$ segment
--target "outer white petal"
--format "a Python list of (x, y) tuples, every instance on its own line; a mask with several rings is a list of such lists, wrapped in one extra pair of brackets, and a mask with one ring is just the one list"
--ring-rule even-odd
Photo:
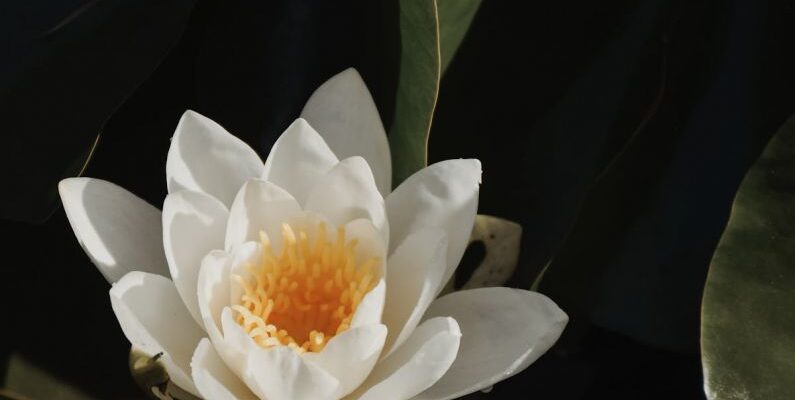
[(78, 241), (89, 257), (106, 279), (113, 283), (132, 270), (139, 270), (167, 276), (167, 266), (163, 250), (160, 220), (161, 214), (159, 210), (133, 194), (114, 184), (103, 180), (88, 178), (68, 178), (59, 182), (59, 192), (68, 219)]
[(428, 320), (421, 324), (401, 347), (385, 359), (378, 363), (363, 385), (350, 396), (351, 399), (372, 400), (388, 399), (401, 400), (408, 399), (420, 393), (432, 385), (443, 376), (455, 359), (458, 351), (461, 334), (457, 323), (453, 318), (441, 317)]
[(434, 301), (425, 317), (452, 316), (459, 322), (463, 336), (458, 357), (446, 375), (432, 387), (416, 399), (431, 400), (453, 399), (491, 386), (525, 369), (551, 347), (559, 337), (569, 318), (554, 302), (542, 294), (518, 289), (495, 287), (469, 290), (452, 293)]
[(387, 333), (387, 327), (381, 324), (377, 324), (352, 328), (332, 338), (323, 350), (319, 353), (304, 353), (304, 358), (310, 361), (338, 379), (341, 385), (341, 395), (347, 395), (359, 386), (372, 370), (379, 358)]
[(164, 247), (171, 275), (179, 293), (197, 323), (201, 324), (196, 291), (199, 271), (203, 257), (212, 250), (223, 248), (224, 237), (228, 215), (228, 211), (224, 205), (212, 196), (199, 192), (185, 190), (169, 194), (164, 203), (162, 221)]
[(436, 296), (446, 270), (447, 239), (445, 233), (438, 229), (424, 229), (410, 235), (394, 252), (387, 263), (388, 275), (383, 321), (389, 328), (389, 334), (383, 355), (388, 355), (402, 344), (417, 326), (428, 307)]
[(304, 203), (310, 191), (331, 168), (338, 163), (338, 159), (317, 132), (304, 120), (299, 118), (290, 125), (274, 144), (266, 160), (262, 179), (272, 182), (288, 191), (300, 204)]
[(384, 243), (388, 243), (389, 233), (387, 222), (384, 200), (375, 184), (370, 168), (362, 157), (354, 156), (341, 161), (329, 171), (311, 191), (304, 206), (305, 210), (317, 212), (325, 216), (332, 222), (339, 226), (358, 218), (368, 218), (384, 236)]
[(131, 344), (150, 356), (154, 356), (162, 352), (161, 360), (173, 382), (183, 389), (197, 396), (199, 394), (190, 376), (190, 362), (193, 351), (204, 333), (190, 316), (171, 281), (163, 276), (136, 271), (124, 275), (110, 290), (111, 305), (125, 335)]
[(169, 193), (184, 190), (200, 191), (215, 197), (227, 206), (231, 205), (235, 195), (246, 180), (261, 176), (264, 169), (263, 163), (254, 150), (241, 140), (229, 133), (215, 122), (189, 109), (183, 115), (175, 131), (167, 157), (166, 168), (167, 184)]
[(220, 357), (208, 338), (203, 338), (195, 349), (191, 363), (193, 380), (199, 392), (204, 399), (221, 400), (257, 400), (257, 398), (238, 377), (231, 372)]
[(385, 197), (391, 190), (391, 166), (390, 151), (385, 131), (377, 109), (368, 89), (358, 72), (352, 67), (331, 78), (317, 89), (306, 103), (301, 115), (315, 127), (338, 157), (345, 158), (358, 155), (364, 157), (373, 169), (376, 185)]
[(281, 248), (281, 224), (294, 214), (300, 212), (301, 208), (295, 199), (286, 191), (273, 183), (257, 179), (253, 179), (246, 182), (235, 198), (230, 211), (225, 240), (225, 247), (228, 252), (235, 246), (248, 241), (259, 241), (259, 233), (262, 229), (267, 233), (276, 249)]
[(479, 187), (481, 172), (480, 161), (472, 159), (443, 161), (422, 169), (404, 181), (386, 200), (387, 213), (391, 231), (390, 238), (390, 249), (394, 250), (410, 234), (423, 228), (439, 228), (445, 231), (448, 239), (447, 266), (442, 282), (446, 283), (452, 276), (462, 257), (468, 243), (477, 210)]

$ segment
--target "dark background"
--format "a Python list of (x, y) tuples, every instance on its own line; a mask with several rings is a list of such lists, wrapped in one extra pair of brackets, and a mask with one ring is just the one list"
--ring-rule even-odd
[[(703, 399), (698, 341), (700, 297), (711, 255), (723, 228), (739, 181), (777, 127), (794, 111), (795, 5), (790, 1), (663, 1), (659, 0), (524, 2), (485, 0), (443, 80), (430, 141), (431, 160), (477, 156), (484, 165), (480, 212), (519, 221), (524, 227), (522, 254), (513, 286), (527, 288), (550, 259), (549, 268), (540, 288), (570, 314), (572, 321), (557, 346), (525, 372), (493, 388), (491, 398), (592, 399)], [(169, 141), (181, 113), (188, 107), (210, 117), (266, 155), (275, 138), (296, 117), (307, 98), (322, 81), (350, 66), (358, 68), (371, 90), (387, 127), (391, 124), (400, 53), (396, 2), (256, 1), (43, 1), (7, 2), (0, 13), (0, 114), (3, 128), (2, 171), (8, 171), (0, 205), (3, 262), (0, 283), (0, 379), (6, 359), (16, 353), (98, 399), (139, 397), (126, 365), (129, 347), (110, 308), (107, 284), (78, 246), (55, 194), (57, 180), (79, 173), (97, 141), (84, 175), (113, 181), (160, 207), (166, 193), (164, 167)], [(478, 255), (470, 252), (463, 269), (476, 265)]]

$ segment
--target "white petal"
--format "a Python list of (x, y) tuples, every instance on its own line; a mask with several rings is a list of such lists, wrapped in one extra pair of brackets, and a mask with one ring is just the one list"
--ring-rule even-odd
[(320, 353), (305, 353), (304, 358), (320, 367), (339, 380), (342, 388), (341, 395), (347, 395), (359, 386), (372, 370), (378, 360), (383, 347), (387, 332), (386, 326), (378, 324), (352, 328), (332, 338)]
[(404, 342), (417, 326), (426, 310), (436, 296), (446, 269), (447, 238), (444, 232), (438, 229), (424, 229), (410, 235), (391, 256), (387, 264), (389, 278), (387, 281), (386, 300), (383, 317), (383, 322), (390, 328), (384, 352), (385, 356), (398, 348)]
[(230, 207), (236, 193), (246, 180), (262, 176), (264, 165), (256, 152), (243, 141), (232, 135), (215, 122), (189, 109), (182, 116), (172, 139), (167, 158), (166, 166), (167, 184), (169, 193), (184, 190), (201, 191), (214, 197)]
[(327, 173), (311, 191), (304, 206), (305, 210), (317, 212), (325, 216), (332, 222), (339, 226), (358, 218), (368, 218), (383, 235), (385, 243), (388, 243), (389, 235), (384, 200), (375, 184), (372, 173), (367, 163), (363, 158), (356, 156), (342, 160)]
[(223, 248), (224, 237), (228, 212), (224, 205), (215, 198), (201, 192), (181, 191), (169, 194), (164, 203), (162, 220), (164, 247), (171, 275), (179, 293), (197, 323), (202, 324), (198, 308), (197, 293), (197, 281), (202, 259), (212, 250)]
[(493, 287), (456, 292), (436, 300), (428, 310), (426, 317), (443, 316), (452, 316), (459, 322), (463, 336), (458, 357), (446, 375), (428, 390), (416, 399), (433, 400), (453, 399), (491, 386), (525, 369), (551, 347), (559, 337), (568, 320), (568, 316), (543, 294), (511, 288)]
[(445, 231), (448, 239), (447, 266), (442, 282), (446, 283), (453, 274), (461, 259), (468, 243), (477, 210), (479, 187), (481, 172), (480, 161), (472, 159), (466, 160), (461, 159), (443, 161), (424, 168), (407, 179), (385, 200), (391, 232), (390, 237), (390, 250), (394, 249), (410, 234), (423, 228), (439, 228)]
[(135, 195), (112, 183), (98, 179), (86, 178), (68, 178), (59, 182), (59, 192), (68, 219), (78, 241), (89, 257), (106, 279), (113, 283), (132, 270), (139, 270), (166, 276), (168, 271), (162, 244), (161, 215), (160, 211)]
[(390, 151), (385, 131), (377, 109), (368, 89), (358, 72), (354, 68), (349, 68), (328, 80), (315, 91), (307, 102), (301, 114), (323, 137), (330, 147), (338, 157), (362, 156), (373, 169), (376, 183), (381, 193), (385, 196), (391, 191), (391, 168)]
[(231, 250), (234, 246), (249, 241), (259, 241), (259, 231), (266, 231), (273, 244), (274, 248), (280, 248), (282, 239), (281, 230), (281, 224), (294, 214), (302, 209), (295, 199), (286, 191), (275, 184), (257, 179), (247, 181), (235, 198), (230, 211), (225, 240), (225, 247), (227, 251)]
[(342, 390), (339, 381), (321, 368), (305, 360), (295, 351), (285, 346), (279, 346), (268, 349), (256, 348), (251, 351), (247, 361), (244, 379), (251, 390), (262, 399), (275, 400), (311, 400), (339, 398)]
[(245, 385), (240, 379), (229, 370), (212, 345), (209, 339), (203, 338), (196, 348), (191, 362), (192, 372), (192, 377), (199, 392), (204, 399), (223, 400), (257, 400), (257, 398)]
[(311, 188), (315, 186), (321, 177), (327, 173), (339, 161), (320, 136), (305, 120), (299, 118), (290, 125), (274, 144), (266, 161), (262, 177), (267, 180), (285, 189), (302, 205), (305, 201)]
[(232, 277), (239, 274), (246, 282), (256, 278), (248, 271), (247, 265), (258, 265), (262, 258), (262, 245), (258, 242), (246, 242), (236, 247), (229, 259), (229, 264), (228, 268), (230, 289), (229, 290), (228, 304), (234, 305), (239, 303), (245, 291)]
[(381, 279), (377, 285), (367, 294), (363, 298), (354, 314), (351, 324), (351, 327), (355, 327), (381, 323), (386, 296), (386, 284), (384, 279)]
[(363, 385), (351, 395), (351, 399), (372, 400), (386, 399), (403, 400), (408, 399), (420, 393), (432, 385), (443, 376), (455, 359), (459, 346), (461, 335), (458, 325), (453, 318), (440, 317), (428, 320), (422, 323), (399, 349), (385, 359), (378, 363)]
[(385, 267), (387, 256), (387, 245), (377, 229), (369, 219), (359, 219), (348, 222), (344, 227), (346, 234), (346, 239), (355, 238), (358, 242), (354, 254), (358, 262), (373, 258), (377, 258), (379, 262), (377, 266), (378, 272), (382, 278), (385, 273)]
[(230, 278), (236, 268), (241, 264), (259, 257), (261, 253), (258, 243), (248, 242), (235, 248), (233, 255), (219, 250), (212, 251), (203, 259), (198, 281), (197, 295), (199, 309), (206, 332), (221, 357), (227, 364), (232, 371), (241, 376), (245, 366), (246, 348), (235, 341), (233, 336), (226, 337), (223, 329), (225, 315), (228, 320), (227, 324), (235, 324), (231, 317), (230, 305), (236, 304), (240, 297), (239, 287)]
[(386, 246), (373, 224), (367, 219), (357, 219), (345, 225), (346, 235), (357, 239), (358, 243), (355, 250), (355, 256), (360, 262), (371, 258), (381, 259), (377, 267), (380, 280), (372, 290), (365, 295), (353, 316), (351, 327), (375, 324), (381, 323), (386, 297), (386, 272), (385, 268)]
[(229, 272), (231, 255), (221, 250), (213, 250), (202, 259), (197, 285), (197, 292), (198, 306), (204, 328), (214, 343), (222, 338), (221, 329), (221, 315), (224, 308), (230, 306), (230, 276)]
[(136, 271), (132, 271), (122, 278), (110, 288), (111, 305), (125, 335), (132, 345), (150, 356), (154, 356), (162, 352), (161, 360), (172, 381), (181, 388), (197, 396), (198, 394), (190, 376), (190, 363), (193, 351), (204, 333), (190, 316), (171, 281), (163, 276)]
[(230, 346), (242, 354), (243, 354), (246, 359), (255, 349), (261, 349), (243, 329), (234, 318), (234, 314), (231, 308), (227, 307), (222, 312), (221, 318), (223, 327), (224, 341)]

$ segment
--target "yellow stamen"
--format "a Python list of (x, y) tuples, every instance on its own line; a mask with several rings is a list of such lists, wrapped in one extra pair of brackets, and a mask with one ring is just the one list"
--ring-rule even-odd
[(347, 239), (344, 228), (339, 228), (335, 239), (327, 239), (325, 223), (319, 223), (316, 238), (312, 244), (307, 232), (295, 230), (285, 222), (282, 226), (283, 247), (277, 256), (272, 250), (269, 239), (264, 232), (259, 233), (263, 251), (259, 265), (244, 265), (250, 276), (247, 280), (237, 274), (231, 278), (243, 289), (239, 303), (231, 307), (236, 313), (236, 320), (259, 346), (266, 348), (280, 345), (287, 346), (300, 353), (321, 351), (332, 337), (349, 329), (355, 311), (366, 294), (376, 285), (378, 272), (376, 268), (380, 263), (379, 259), (356, 260), (354, 249), (358, 243), (356, 238)]

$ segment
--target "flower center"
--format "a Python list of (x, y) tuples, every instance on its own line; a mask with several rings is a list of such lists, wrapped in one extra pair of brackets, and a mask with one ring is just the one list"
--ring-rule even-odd
[(315, 240), (310, 240), (305, 230), (296, 232), (286, 222), (282, 226), (283, 246), (278, 256), (273, 253), (268, 236), (261, 232), (262, 256), (257, 266), (248, 263), (244, 266), (250, 275), (247, 280), (238, 274), (231, 277), (244, 289), (238, 304), (231, 307), (237, 312), (237, 321), (257, 344), (265, 348), (282, 345), (286, 345), (301, 353), (307, 351), (320, 352), (332, 337), (348, 329), (354, 314), (363, 297), (376, 285), (378, 259), (357, 260), (354, 251), (358, 242), (355, 238), (347, 239), (344, 228), (339, 228), (335, 239), (327, 239), (325, 223), (319, 223)]

